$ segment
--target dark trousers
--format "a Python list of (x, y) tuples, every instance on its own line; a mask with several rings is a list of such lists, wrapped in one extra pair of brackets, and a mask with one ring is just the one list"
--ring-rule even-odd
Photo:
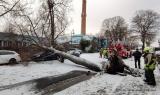
[(135, 57), (135, 68), (137, 68), (137, 63), (138, 61), (138, 66), (140, 70), (141, 68), (140, 63), (140, 59), (136, 59)]
[(154, 73), (152, 70), (145, 70), (145, 76), (146, 80), (145, 81), (150, 85), (156, 85), (156, 83)]

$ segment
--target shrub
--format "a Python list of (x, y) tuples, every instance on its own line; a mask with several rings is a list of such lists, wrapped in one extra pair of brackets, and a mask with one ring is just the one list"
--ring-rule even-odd
[(80, 42), (80, 47), (82, 51), (85, 51), (85, 48), (89, 46), (90, 45), (90, 41), (86, 40), (83, 40), (83, 38)]

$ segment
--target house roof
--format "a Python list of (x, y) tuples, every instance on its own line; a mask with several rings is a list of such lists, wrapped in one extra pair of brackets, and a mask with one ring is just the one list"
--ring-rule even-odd
[[(34, 42), (30, 39), (33, 39), (37, 41), (38, 41), (37, 37), (25, 35), (20, 35), (12, 33), (4, 32), (0, 32), (0, 40), (7, 41), (18, 41), (29, 42), (33, 43)], [(43, 39), (41, 36), (40, 39)]]

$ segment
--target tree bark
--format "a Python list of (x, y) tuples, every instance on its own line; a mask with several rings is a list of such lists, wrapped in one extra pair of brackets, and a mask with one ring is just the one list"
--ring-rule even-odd
[(54, 9), (53, 11), (54, 5), (54, 0), (53, 2), (50, 0), (48, 0), (48, 4), (49, 12), (50, 19), (51, 27), (50, 26), (51, 32), (51, 44), (53, 48), (55, 45), (54, 37), (55, 35), (55, 27), (54, 14)]
[(67, 59), (75, 63), (76, 64), (84, 66), (91, 70), (98, 72), (101, 71), (100, 67), (97, 65), (85, 59), (71, 55), (61, 51), (59, 51), (53, 48), (50, 48), (43, 46), (44, 49), (47, 49), (55, 52), (56, 53), (57, 53)]
[(145, 41), (143, 41), (142, 44), (142, 53), (145, 47)]
[(142, 53), (145, 47), (145, 35), (143, 35), (142, 38)]

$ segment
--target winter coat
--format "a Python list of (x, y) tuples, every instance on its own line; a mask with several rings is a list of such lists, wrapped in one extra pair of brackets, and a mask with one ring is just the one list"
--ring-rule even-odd
[(145, 66), (145, 70), (150, 70), (151, 71), (155, 70), (156, 64), (156, 56), (153, 54), (149, 53), (145, 58), (146, 65)]
[(142, 55), (143, 54), (139, 51), (135, 51), (132, 55), (133, 55), (135, 59), (140, 59)]
[(100, 55), (101, 58), (103, 53), (104, 48), (101, 48), (99, 53)]
[(103, 56), (108, 56), (108, 52), (105, 48), (103, 51)]

